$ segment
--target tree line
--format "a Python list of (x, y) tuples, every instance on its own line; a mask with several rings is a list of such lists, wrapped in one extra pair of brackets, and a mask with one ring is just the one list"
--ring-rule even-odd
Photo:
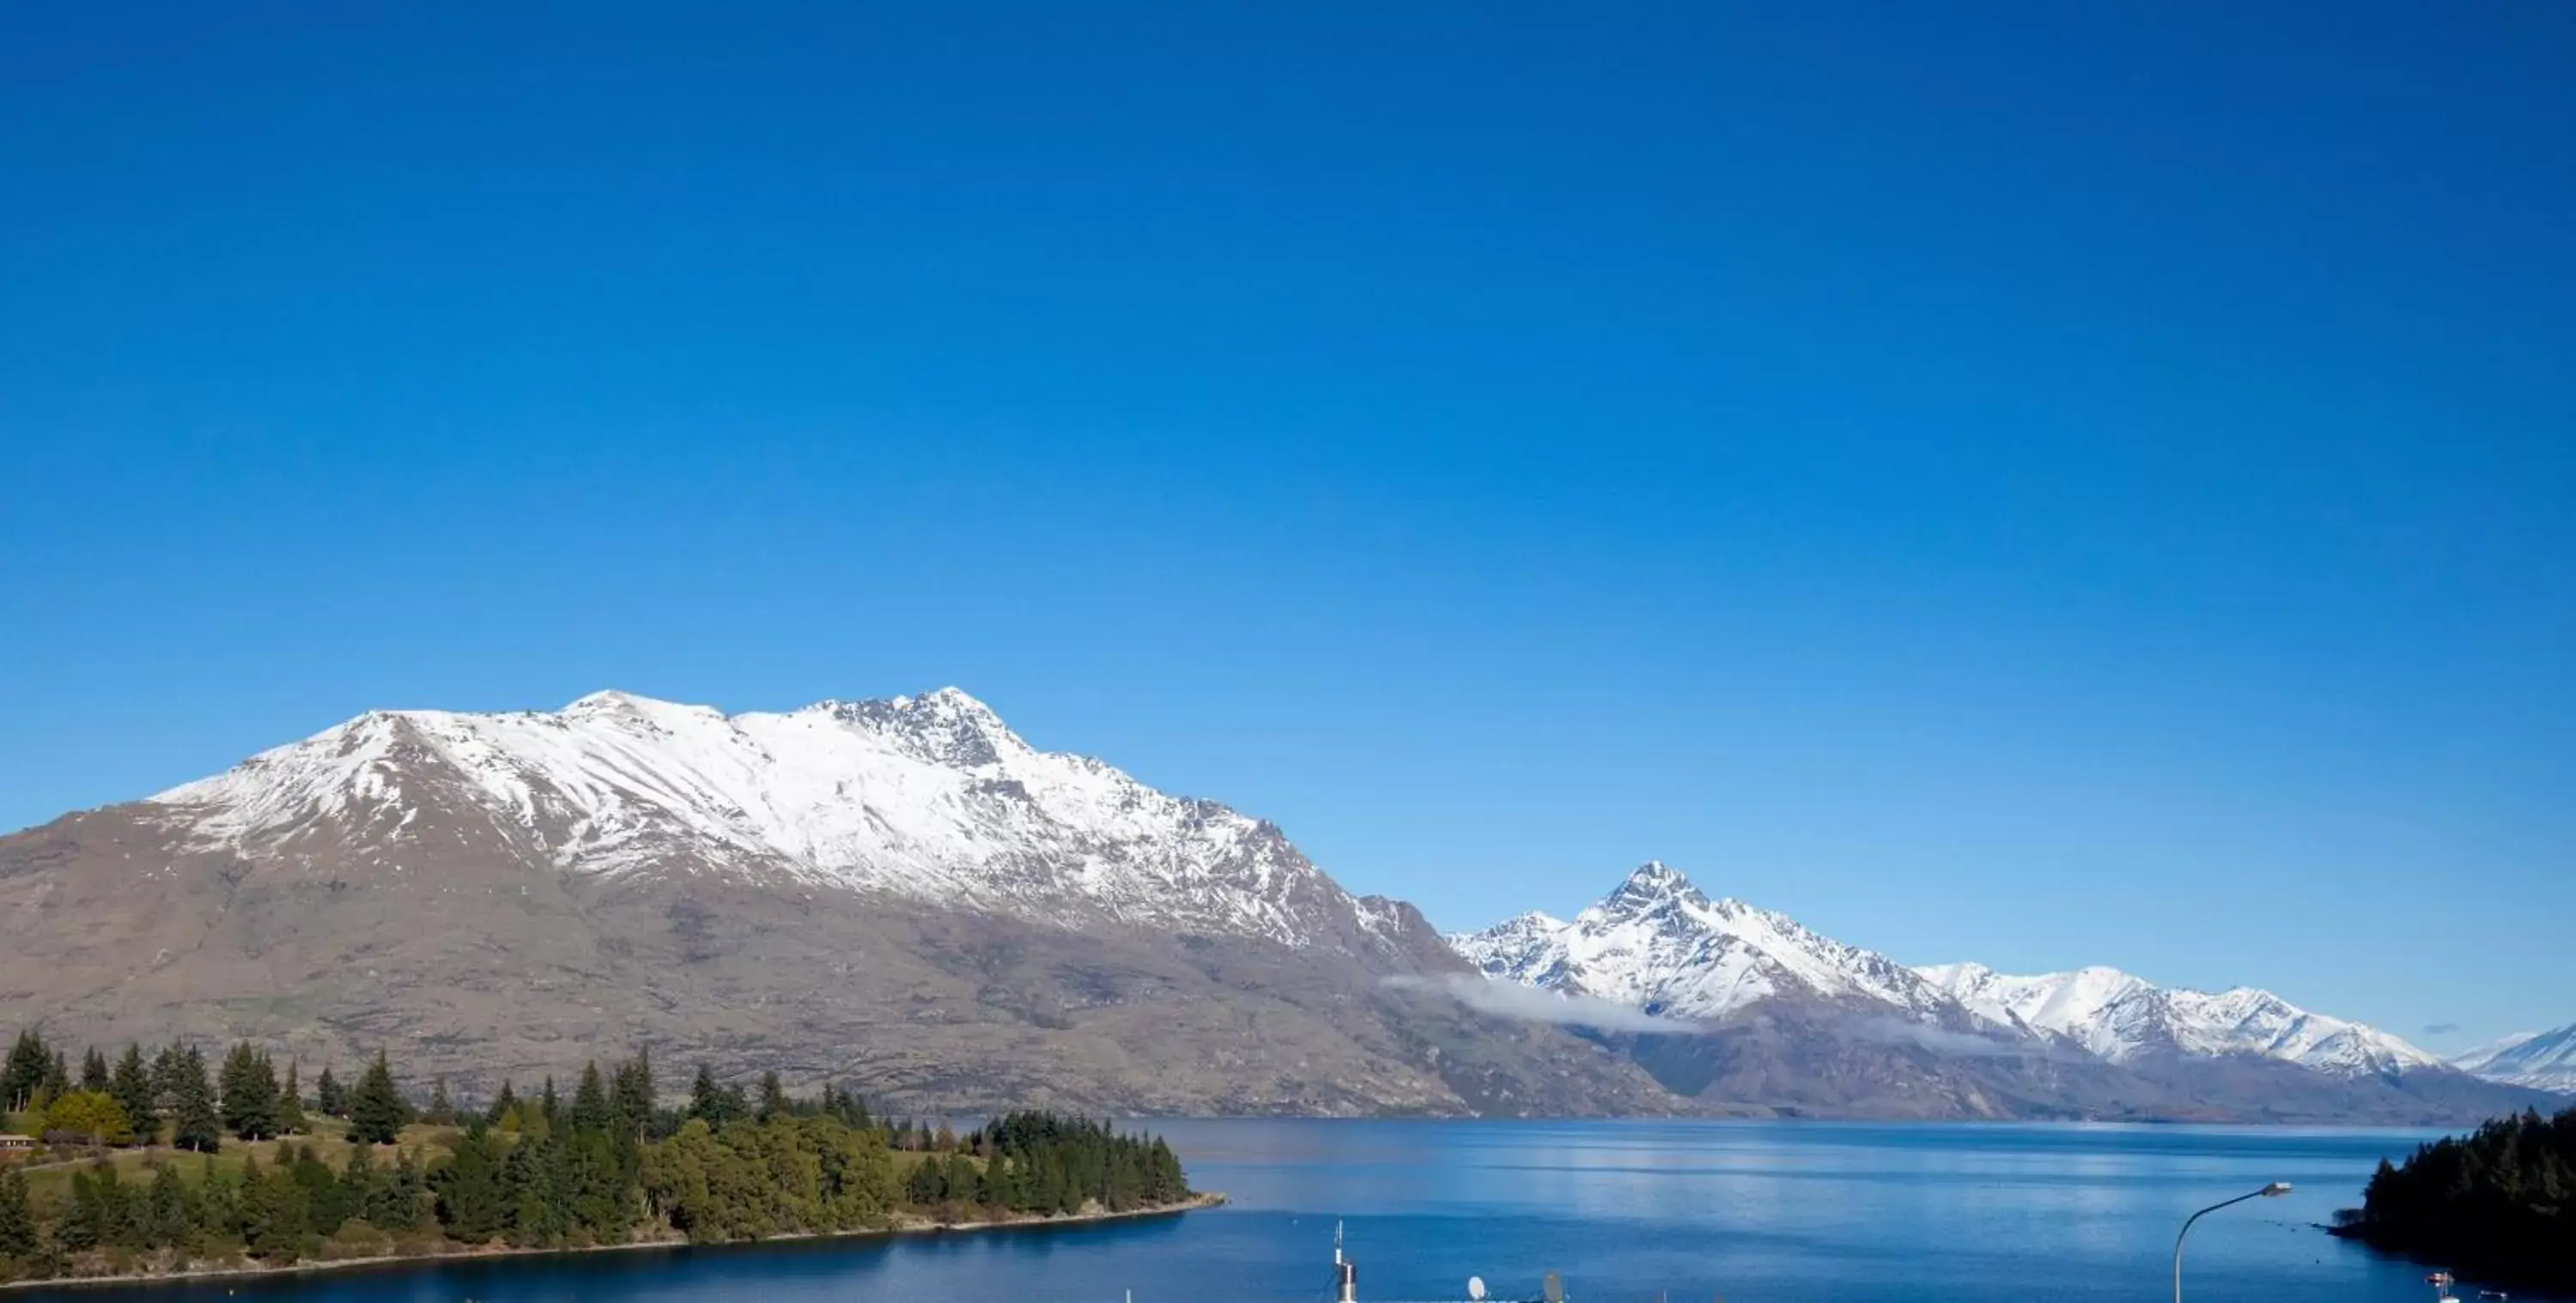
[(773, 1071), (749, 1092), (700, 1066), (684, 1101), (663, 1103), (648, 1055), (583, 1072), (568, 1095), (550, 1077), (526, 1097), (510, 1082), (477, 1107), (459, 1106), (438, 1082), (422, 1104), (405, 1093), (383, 1054), (348, 1088), (326, 1068), (307, 1096), (292, 1062), (282, 1074), (262, 1051), (238, 1045), (212, 1073), (195, 1047), (173, 1046), (147, 1060), (138, 1046), (113, 1064), (92, 1053), (76, 1076), (62, 1054), (26, 1032), (0, 1067), (0, 1096), (77, 1132), (84, 1143), (146, 1146), (141, 1164), (102, 1156), (77, 1164), (54, 1197), (42, 1197), (23, 1165), (0, 1169), (0, 1281), (115, 1272), (162, 1272), (246, 1260), (273, 1266), (307, 1260), (450, 1252), (481, 1245), (545, 1248), (677, 1239), (710, 1242), (888, 1228), (909, 1219), (949, 1222), (1167, 1207), (1193, 1197), (1178, 1158), (1162, 1139), (1119, 1132), (1107, 1121), (1038, 1112), (1008, 1114), (968, 1131), (872, 1116), (861, 1096), (827, 1083), (816, 1096), (790, 1095)]
[[(97, 1048), (87, 1049), (77, 1078), (71, 1073), (66, 1050), (48, 1045), (39, 1031), (21, 1031), (0, 1068), (0, 1110), (31, 1117), (39, 1138), (57, 1146), (117, 1147), (158, 1144), (166, 1128), (171, 1147), (198, 1153), (214, 1153), (225, 1135), (250, 1142), (305, 1131), (307, 1103), (291, 1061), (281, 1078), (270, 1055), (246, 1043), (234, 1046), (218, 1072), (211, 1072), (199, 1048), (179, 1042), (163, 1047), (147, 1062), (140, 1044), (129, 1044), (113, 1066)], [(343, 1088), (326, 1066), (317, 1083), (312, 1108), (348, 1122), (351, 1138), (377, 1144), (391, 1143), (413, 1116), (381, 1052), (355, 1088)]]
[(2466, 1137), (2447, 1137), (2420, 1147), (2400, 1165), (2382, 1161), (2368, 1185), (2363, 1206), (2340, 1214), (2335, 1233), (2444, 1267), (2488, 1284), (2576, 1293), (2576, 1107), (2546, 1118), (2534, 1111), (2488, 1122)]

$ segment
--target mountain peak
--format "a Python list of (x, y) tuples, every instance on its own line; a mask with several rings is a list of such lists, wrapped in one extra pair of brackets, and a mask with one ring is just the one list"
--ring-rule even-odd
[(1673, 883), (1687, 884), (1686, 876), (1659, 859), (1650, 859), (1631, 872), (1627, 881), (1634, 883), (1668, 884)]
[(1717, 1020), (1773, 998), (1806, 1004), (1866, 999), (1890, 1005), (1909, 1020), (1962, 1019), (1963, 1012), (1924, 981), (1888, 959), (1816, 935), (1788, 918), (1729, 899), (1710, 901), (1683, 873), (1659, 861), (1650, 861), (1630, 873), (1610, 894), (1566, 924), (1532, 914), (1450, 940), (1453, 948), (1489, 975), (1570, 994), (1591, 995), (1686, 1019)]
[(938, 688), (913, 698), (897, 698), (898, 702), (909, 701), (934, 708), (993, 716), (994, 712), (984, 702), (956, 686), (951, 685)]
[(1706, 901), (1704, 897), (1683, 873), (1659, 860), (1650, 860), (1631, 872), (1621, 885), (1598, 906), (1616, 913), (1631, 914), (1669, 902), (1682, 901)]
[[(714, 707), (670, 701), (616, 689), (603, 689), (585, 695), (566, 705), (554, 717), (558, 719), (620, 719), (658, 726), (666, 722), (689, 719), (722, 721), (727, 717)], [(448, 718), (448, 712), (408, 711), (402, 714), (424, 718)]]

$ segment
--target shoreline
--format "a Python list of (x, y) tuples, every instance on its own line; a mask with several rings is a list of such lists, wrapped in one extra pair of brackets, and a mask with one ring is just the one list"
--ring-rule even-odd
[(838, 1232), (800, 1232), (753, 1239), (694, 1243), (685, 1238), (637, 1240), (624, 1243), (570, 1247), (457, 1247), (454, 1251), (408, 1255), (394, 1254), (273, 1266), (221, 1267), (183, 1271), (0, 1282), (0, 1294), (40, 1289), (135, 1289), (203, 1281), (241, 1280), (375, 1270), (393, 1271), (440, 1264), (656, 1250), (722, 1250), (829, 1241), (914, 1238), (1077, 1227), (1178, 1216), (1225, 1206), (1228, 1197), (1221, 1192), (1202, 1192), (1181, 1203), (1128, 1210), (962, 1222), (915, 1222)]

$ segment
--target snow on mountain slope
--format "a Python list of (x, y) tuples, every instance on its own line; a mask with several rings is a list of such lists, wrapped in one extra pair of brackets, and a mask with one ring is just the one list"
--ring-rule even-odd
[(2198, 1057), (2251, 1054), (2284, 1060), (2339, 1077), (2382, 1075), (2441, 1064), (2438, 1058), (2392, 1035), (2364, 1025), (2309, 1012), (2264, 991), (2243, 987), (2215, 994), (2160, 986), (2106, 966), (2029, 977), (2001, 974), (1972, 962), (1918, 968), (1923, 977), (1987, 1018), (2069, 1038), (2100, 1057), (2120, 1063), (2163, 1051)]
[(1886, 1007), (1896, 1015), (1922, 1022), (1965, 1021), (1962, 1006), (1908, 969), (1885, 957), (1820, 936), (1785, 916), (1729, 899), (1711, 901), (1676, 870), (1655, 861), (1638, 869), (1612, 894), (1566, 923), (1532, 912), (1481, 931), (1449, 936), (1450, 946), (1492, 978), (1618, 1002), (1681, 1019), (1717, 1020), (1764, 1000), (1782, 997)]
[(2576, 1023), (2549, 1032), (2517, 1034), (2452, 1059), (2451, 1065), (2488, 1081), (2576, 1095)]
[(2516, 1032), (2489, 1042), (2455, 1056), (2448, 1062), (2460, 1070), (2474, 1073), (2511, 1051), (2540, 1037), (2543, 1033), (2531, 1032)]
[(1306, 862), (1273, 827), (1213, 803), (1169, 797), (1094, 759), (1034, 750), (980, 702), (953, 687), (913, 698), (818, 704), (790, 712), (737, 714), (612, 692), (589, 695), (554, 713), (375, 712), (151, 798), (196, 839), (264, 852), (323, 835), (393, 841), (425, 811), (463, 803), (568, 873), (613, 875), (649, 870), (758, 872), (829, 885), (1055, 918), (1066, 910), (1128, 923), (1254, 936), (1300, 945), (1349, 931), (1378, 936), (1402, 922), (1381, 903), (1359, 903)]
[(2034, 977), (2007, 976), (1968, 962), (1910, 969), (1876, 953), (1822, 937), (1785, 916), (1729, 899), (1711, 901), (1674, 870), (1653, 862), (1638, 870), (1614, 893), (1567, 923), (1533, 912), (1475, 933), (1448, 936), (1451, 947), (1492, 978), (1606, 999), (1679, 1018), (1716, 1021), (1773, 998), (1833, 1003), (1848, 1010), (1973, 1031), (2004, 1041), (2032, 1039), (2066, 1042), (2116, 1064), (2163, 1052), (2199, 1058), (2254, 1053), (2341, 1077), (2381, 1076), (2440, 1064), (2434, 1056), (2383, 1031), (2303, 1010), (2265, 991), (2242, 988), (2215, 994), (2164, 988), (2107, 967)]
[(1539, 911), (1530, 911), (1476, 933), (1453, 934), (1443, 938), (1464, 958), (1488, 974), (1536, 986), (1549, 986), (1553, 983), (1544, 979), (1563, 956), (1562, 948), (1550, 946), (1553, 939), (1568, 926), (1566, 922)]

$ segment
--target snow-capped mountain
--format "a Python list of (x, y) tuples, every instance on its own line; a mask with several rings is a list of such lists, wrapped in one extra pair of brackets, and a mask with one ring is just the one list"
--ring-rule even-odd
[(1785, 916), (1731, 899), (1710, 900), (1677, 871), (1654, 861), (1639, 868), (1614, 892), (1567, 923), (1533, 912), (1476, 932), (1449, 936), (1452, 948), (1491, 977), (1562, 992), (1597, 997), (1679, 1019), (1716, 1021), (1761, 1002), (1785, 998), (1883, 1008), (1917, 1022), (1963, 1024), (1969, 1020), (1962, 1005), (1917, 974), (1887, 957), (1820, 936)]
[(2161, 1052), (2198, 1059), (2256, 1054), (2338, 1077), (2384, 1076), (2441, 1065), (2438, 1058), (2384, 1031), (2303, 1010), (2265, 991), (2243, 988), (2215, 994), (2164, 988), (2106, 967), (2035, 977), (2012, 977), (1969, 962), (1910, 969), (1882, 955), (1821, 936), (1786, 916), (1730, 899), (1710, 900), (1676, 870), (1649, 862), (1606, 898), (1567, 923), (1533, 912), (1477, 932), (1449, 936), (1450, 946), (1491, 978), (1610, 1000), (1678, 1018), (1715, 1022), (1776, 1000), (1817, 1003), (1979, 1034), (2002, 1042), (2072, 1046), (2113, 1064), (2131, 1064)]
[(103, 1044), (252, 1040), (287, 1058), (348, 1064), (387, 1048), (404, 1070), (481, 1092), (638, 1046), (727, 1074), (778, 1068), (793, 1083), (838, 1080), (910, 1109), (983, 1111), (1036, 1104), (1133, 1113), (1659, 1113), (1677, 1106), (1637, 1064), (1557, 1027), (1469, 1008), (1443, 992), (1472, 975), (1409, 904), (1347, 894), (1270, 825), (1214, 803), (1164, 795), (1099, 761), (1035, 749), (965, 692), (945, 691), (746, 715), (604, 692), (551, 712), (377, 711), (150, 798), (79, 811), (0, 837), (0, 1010), (44, 1009), (48, 1032)]
[(1210, 931), (1304, 945), (1385, 931), (1401, 921), (1385, 903), (1356, 901), (1304, 860), (1274, 827), (1213, 803), (1166, 796), (1099, 760), (1033, 749), (978, 700), (952, 687), (920, 696), (818, 704), (790, 712), (734, 714), (614, 692), (591, 694), (554, 713), (374, 712), (151, 798), (200, 843), (287, 854), (310, 839), (360, 843), (399, 860), (403, 831), (428, 819), (480, 815), (493, 833), (570, 874), (616, 876), (652, 871), (750, 874), (1069, 922), (1095, 918), (1178, 931)]
[(2106, 966), (2028, 977), (2001, 974), (1975, 963), (1954, 963), (1917, 969), (1922, 976), (1988, 1019), (2061, 1036), (2114, 1063), (2128, 1063), (2151, 1054), (2170, 1053), (2207, 1058), (2246, 1054), (2278, 1059), (2337, 1076), (2385, 1075), (2441, 1064), (2437, 1057), (2387, 1032), (2299, 1008), (2266, 991), (2242, 987), (2215, 994), (2160, 986)]
[(2548, 1032), (2515, 1034), (2451, 1059), (2451, 1066), (2489, 1081), (2576, 1095), (2576, 1023)]

